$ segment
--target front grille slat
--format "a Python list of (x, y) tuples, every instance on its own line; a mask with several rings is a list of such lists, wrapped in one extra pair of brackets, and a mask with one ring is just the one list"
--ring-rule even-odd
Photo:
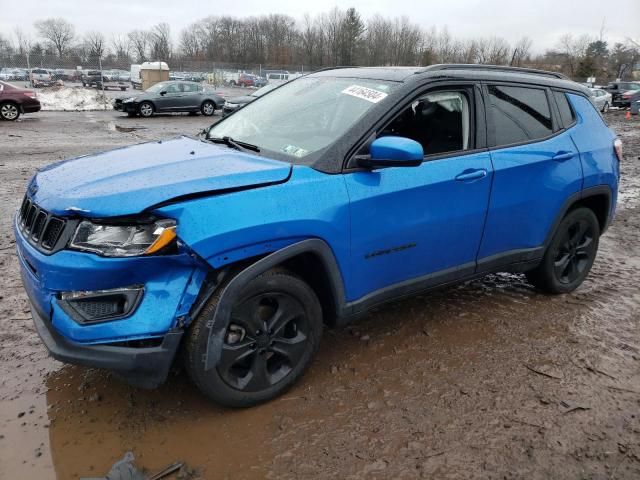
[(32, 230), (32, 236), (34, 240), (38, 241), (48, 218), (48, 214), (44, 210), (40, 210), (34, 222)]
[(20, 228), (31, 243), (41, 250), (53, 250), (61, 237), (66, 223), (64, 219), (55, 216), (40, 208), (26, 194), (20, 208), (18, 216), (18, 223)]
[(53, 249), (61, 235), (64, 228), (65, 222), (58, 218), (52, 217), (49, 222), (46, 228), (42, 237), (41, 243), (42, 247), (48, 250)]

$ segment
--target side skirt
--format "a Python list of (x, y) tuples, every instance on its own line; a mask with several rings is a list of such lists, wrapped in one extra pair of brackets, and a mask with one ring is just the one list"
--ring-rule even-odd
[(541, 260), (544, 253), (545, 246), (534, 248), (510, 251), (481, 259), (477, 262), (470, 262), (453, 268), (447, 269), (389, 286), (371, 293), (357, 300), (347, 303), (340, 311), (340, 315), (336, 322), (337, 326), (345, 326), (364, 314), (373, 307), (412, 296), (419, 293), (423, 293), (454, 285), (482, 277), (488, 274), (502, 271), (511, 272), (523, 272), (536, 267)]

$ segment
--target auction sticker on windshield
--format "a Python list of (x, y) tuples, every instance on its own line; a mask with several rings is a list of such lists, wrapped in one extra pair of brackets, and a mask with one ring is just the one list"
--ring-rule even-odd
[(377, 90), (361, 86), (355, 85), (351, 85), (342, 91), (341, 93), (349, 95), (366, 100), (373, 103), (377, 103), (385, 98), (388, 94)]

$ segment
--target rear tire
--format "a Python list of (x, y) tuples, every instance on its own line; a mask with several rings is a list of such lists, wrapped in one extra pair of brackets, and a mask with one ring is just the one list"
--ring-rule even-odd
[(4, 102), (0, 104), (0, 117), (2, 120), (13, 121), (17, 120), (20, 115), (20, 111), (19, 106), (12, 102)]
[(151, 117), (154, 113), (154, 107), (152, 103), (147, 101), (143, 101), (138, 107), (138, 113), (139, 113), (141, 117), (147, 118)]
[(205, 395), (219, 404), (232, 407), (248, 407), (270, 400), (286, 391), (298, 380), (310, 363), (318, 348), (323, 329), (322, 310), (318, 299), (313, 290), (300, 278), (285, 270), (275, 269), (266, 272), (250, 281), (235, 301), (223, 343), (220, 359), (216, 367), (206, 371), (203, 359), (207, 350), (208, 333), (207, 323), (213, 319), (221, 294), (227, 285), (221, 285), (189, 328), (185, 339), (184, 364), (192, 380)]
[(542, 291), (553, 294), (567, 293), (576, 289), (584, 280), (588, 274), (596, 257), (599, 241), (600, 231), (599, 222), (593, 211), (587, 208), (581, 207), (569, 212), (561, 222), (547, 248), (540, 264), (534, 269), (525, 273), (528, 281)]

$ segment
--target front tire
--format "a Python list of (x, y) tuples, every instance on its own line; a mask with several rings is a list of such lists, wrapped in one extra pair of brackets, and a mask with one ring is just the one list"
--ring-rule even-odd
[(309, 365), (318, 348), (323, 329), (322, 310), (318, 299), (313, 290), (303, 280), (289, 272), (280, 269), (269, 271), (253, 279), (238, 296), (233, 306), (226, 332), (218, 365), (206, 371), (203, 359), (206, 353), (209, 330), (206, 324), (213, 319), (224, 284), (217, 293), (210, 299), (188, 330), (185, 341), (185, 366), (192, 380), (205, 395), (219, 404), (232, 407), (247, 407), (268, 401), (283, 393), (295, 383)]
[(201, 106), (201, 113), (205, 116), (213, 116), (215, 112), (216, 106), (212, 101), (205, 101)]
[(143, 101), (138, 107), (138, 112), (141, 117), (147, 118), (151, 117), (154, 113), (154, 107), (152, 103), (147, 101)]
[(602, 113), (606, 113), (608, 112), (610, 107), (608, 102), (605, 102), (601, 111)]
[(14, 121), (18, 119), (20, 115), (20, 110), (16, 104), (12, 102), (5, 102), (0, 104), (0, 117), (4, 120), (10, 121)]
[(596, 257), (599, 241), (600, 231), (599, 222), (593, 211), (587, 208), (581, 207), (569, 212), (561, 222), (546, 250), (540, 265), (533, 270), (526, 272), (526, 276), (530, 283), (544, 292), (555, 294), (568, 293), (576, 289), (584, 280), (588, 274)]

